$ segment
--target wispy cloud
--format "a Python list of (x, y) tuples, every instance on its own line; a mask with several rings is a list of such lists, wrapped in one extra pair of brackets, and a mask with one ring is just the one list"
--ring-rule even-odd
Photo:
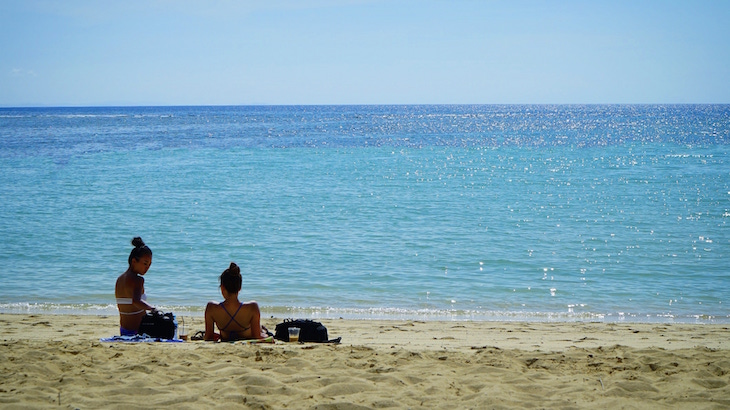
[(34, 70), (29, 70), (21, 68), (15, 68), (11, 69), (10, 74), (13, 77), (37, 77), (37, 75)]

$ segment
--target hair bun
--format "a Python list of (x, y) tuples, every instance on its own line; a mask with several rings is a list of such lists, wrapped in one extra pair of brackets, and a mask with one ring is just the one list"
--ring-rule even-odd
[(233, 262), (231, 262), (230, 267), (229, 265), (228, 271), (233, 274), (240, 274), (240, 268)]
[(132, 245), (136, 248), (140, 248), (145, 246), (145, 244), (141, 237), (136, 237), (132, 239)]
[(221, 286), (225, 288), (228, 293), (233, 294), (237, 294), (241, 290), (242, 282), (242, 278), (240, 273), (240, 269), (235, 263), (231, 262), (228, 268), (221, 274), (219, 278)]

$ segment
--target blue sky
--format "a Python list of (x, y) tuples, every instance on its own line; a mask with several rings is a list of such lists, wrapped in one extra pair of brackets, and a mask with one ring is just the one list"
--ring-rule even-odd
[(730, 103), (730, 1), (656, 1), (652, 0), (614, 1), (462, 1), (292, 0), (246, 1), (128, 0), (124, 1), (82, 0), (0, 0), (0, 106), (291, 104), (459, 104), (558, 103)]

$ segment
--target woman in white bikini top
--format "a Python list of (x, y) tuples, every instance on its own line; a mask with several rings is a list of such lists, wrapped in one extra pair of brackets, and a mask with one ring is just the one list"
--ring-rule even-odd
[[(116, 298), (116, 303), (119, 305), (134, 305), (133, 298), (120, 298)], [(131, 312), (122, 311), (121, 307), (119, 309), (120, 315), (136, 315), (141, 313), (146, 312), (146, 309), (142, 309)], [(146, 294), (143, 293), (140, 297), (141, 302), (147, 300)]]
[(147, 310), (156, 310), (153, 306), (146, 302), (146, 296), (144, 290), (144, 277), (152, 263), (152, 251), (144, 243), (141, 238), (137, 237), (132, 240), (132, 243), (135, 247), (131, 252), (128, 259), (129, 267), (123, 274), (118, 277), (115, 288), (115, 295), (120, 315), (120, 333), (124, 336), (128, 336), (137, 334), (142, 320)]

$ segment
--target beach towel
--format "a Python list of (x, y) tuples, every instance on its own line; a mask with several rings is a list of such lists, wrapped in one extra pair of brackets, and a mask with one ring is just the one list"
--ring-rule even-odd
[(111, 337), (105, 338), (100, 339), (101, 342), (106, 342), (110, 343), (114, 342), (133, 343), (144, 343), (157, 342), (178, 343), (184, 341), (181, 339), (169, 339), (157, 338), (151, 337), (147, 335), (141, 335), (137, 334), (132, 336), (122, 336), (116, 335)]
[(274, 337), (272, 336), (268, 336), (268, 337), (261, 339), (252, 339), (237, 341), (237, 343), (244, 344), (255, 344), (268, 343), (272, 344), (275, 343)]

